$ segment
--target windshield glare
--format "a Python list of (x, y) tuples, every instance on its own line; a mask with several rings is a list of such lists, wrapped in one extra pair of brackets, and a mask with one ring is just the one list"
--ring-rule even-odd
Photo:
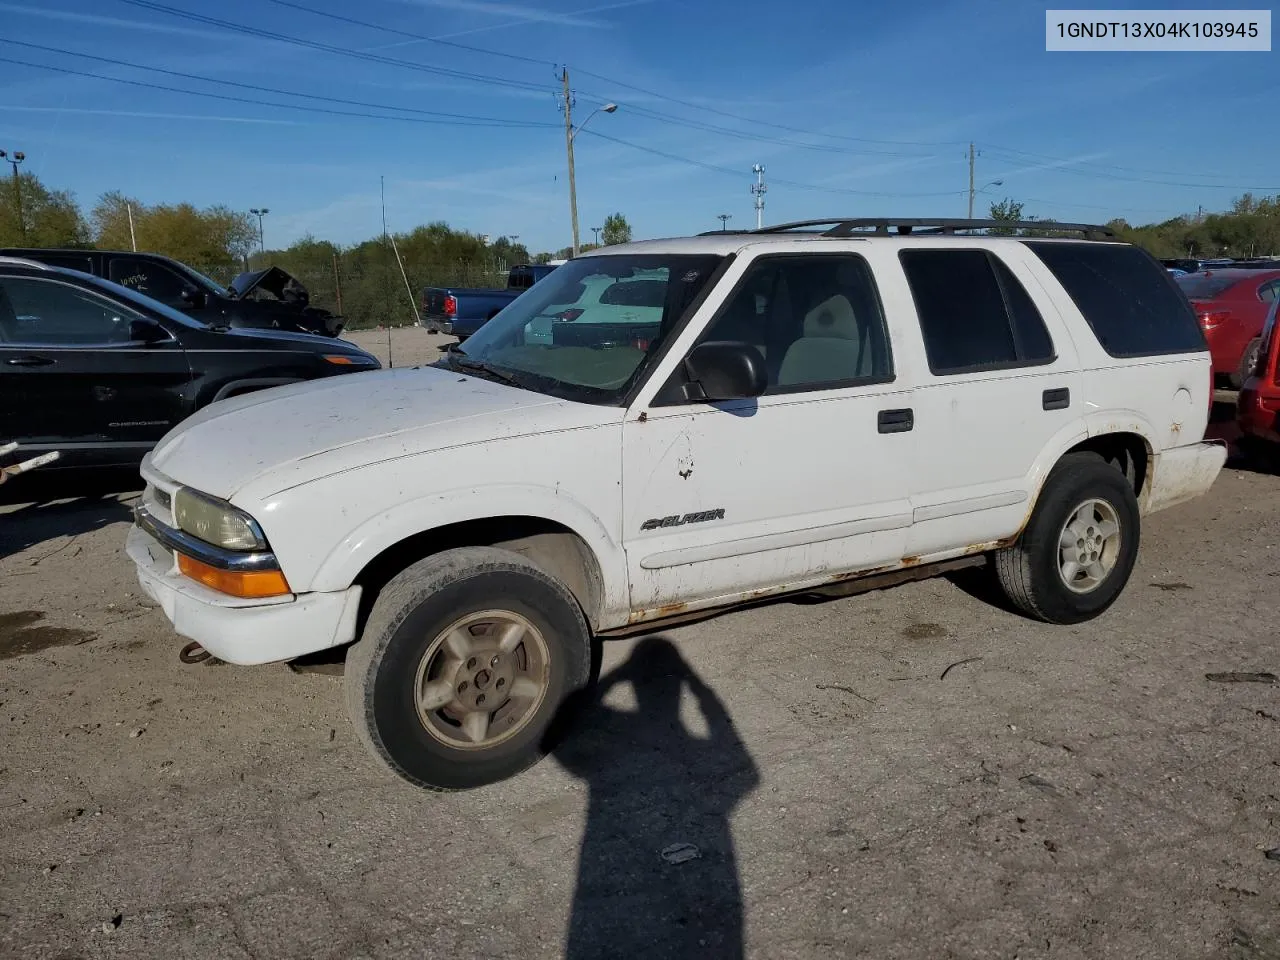
[(540, 381), (538, 388), (566, 398), (599, 403), (619, 403), (647, 356), (654, 352), (705, 287), (724, 257), (711, 255), (611, 255), (577, 258), (553, 271), (490, 320), (457, 351), (467, 361), (484, 363), (512, 375), (527, 374)]

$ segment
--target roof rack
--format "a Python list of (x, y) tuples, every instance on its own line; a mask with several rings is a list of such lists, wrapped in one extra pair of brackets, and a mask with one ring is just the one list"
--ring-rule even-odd
[(1107, 226), (1053, 221), (1003, 221), (999, 220), (927, 218), (918, 219), (882, 218), (833, 218), (831, 219), (796, 221), (748, 231), (755, 234), (774, 234), (819, 227), (829, 228), (817, 232), (824, 237), (847, 237), (865, 234), (880, 236), (897, 235), (954, 235), (959, 231), (988, 230), (1025, 230), (1079, 233), (1092, 240), (1116, 240), (1116, 233)]

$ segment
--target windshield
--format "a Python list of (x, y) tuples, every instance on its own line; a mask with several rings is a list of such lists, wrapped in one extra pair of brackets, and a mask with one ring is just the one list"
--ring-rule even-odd
[(522, 387), (585, 402), (612, 404), (619, 403), (647, 358), (653, 354), (705, 288), (725, 257), (714, 255), (611, 255), (579, 258), (559, 267), (517, 298), (454, 352), (454, 363), (488, 366)]
[(1189, 299), (1213, 299), (1240, 281), (1239, 276), (1234, 276), (1210, 273), (1196, 273), (1174, 278), (1175, 281)]
[(187, 274), (198, 281), (200, 285), (204, 286), (206, 290), (211, 290), (223, 295), (230, 293), (228, 286), (217, 282), (186, 264), (176, 261), (172, 261), (174, 265)]

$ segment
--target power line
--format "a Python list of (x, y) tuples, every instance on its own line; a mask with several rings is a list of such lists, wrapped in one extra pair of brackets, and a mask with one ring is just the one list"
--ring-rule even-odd
[[(306, 93), (193, 74), (116, 59), (0, 37), (0, 43), (20, 46), (45, 52), (91, 60), (112, 65), (206, 83), (217, 84), (261, 92), (373, 109), (400, 111), (444, 119), (464, 121), (477, 121), (492, 125), (540, 128), (555, 125), (533, 121), (512, 120), (503, 118), (441, 112)], [(195, 91), (178, 91), (182, 92), (199, 93)]]
[[(446, 124), (483, 127), (510, 126), (509, 122), (478, 122), (453, 119), (436, 119), (421, 117), (380, 115), (298, 104), (280, 103), (203, 91), (190, 90), (142, 81), (104, 75), (58, 66), (37, 63), (0, 56), (0, 62), (98, 80), (119, 83), (167, 92), (254, 105), (365, 119), (388, 120), (433, 124)], [(555, 124), (536, 124), (529, 122), (523, 126), (551, 127)]]
[(433, 37), (393, 27), (372, 23), (329, 11), (321, 10), (290, 0), (267, 0), (280, 6), (345, 23), (366, 28), (380, 31), (410, 39), (434, 43), (473, 53), (478, 53), (553, 68), (557, 65), (551, 61), (474, 46), (446, 39)]
[[(575, 68), (575, 71), (605, 82), (684, 106), (697, 111), (715, 114), (756, 126), (764, 126), (813, 137), (821, 137), (859, 143), (904, 146), (951, 146), (954, 142), (938, 142), (879, 140), (822, 133), (774, 124), (754, 118), (749, 118), (659, 93), (599, 74)], [(420, 41), (433, 43), (477, 53), (555, 68), (557, 64), (550, 61), (459, 43), (319, 9), (291, 0), (268, 0), (277, 5), (333, 20)], [(653, 119), (763, 142), (773, 142), (802, 148), (842, 152), (837, 148), (765, 137), (669, 116), (623, 101), (629, 112), (648, 116)], [(888, 156), (908, 156), (908, 154), (884, 153)], [(609, 98), (593, 98), (604, 104)], [(867, 151), (875, 155), (879, 151)]]
[(1280, 187), (1268, 187), (1221, 183), (1193, 183), (1155, 179), (1146, 176), (1130, 177), (1096, 171), (1111, 170), (1156, 176), (1167, 176), (1209, 179), (1215, 175), (1180, 172), (1158, 171), (1085, 161), (1075, 161), (1070, 158), (1056, 157), (987, 144), (984, 149), (992, 151), (993, 155), (1006, 154), (1002, 159), (1008, 162), (1020, 162), (1018, 157), (1060, 164), (1060, 167), (1052, 168), (1077, 175), (1127, 182), (1135, 182), (1209, 189), (1280, 190)]
[(246, 35), (375, 63), (401, 67), (431, 74), (509, 88), (545, 92), (545, 85), (536, 83), (439, 67), (362, 51), (358, 51), (233, 22), (168, 6), (151, 0), (119, 0), (124, 3), (155, 12), (163, 13), (182, 19)]
[[(740, 180), (743, 174), (742, 170), (706, 162), (674, 154), (641, 144), (604, 134), (594, 130), (582, 130), (581, 133), (668, 159), (711, 171), (728, 175)], [(910, 193), (894, 192), (862, 191), (849, 188), (831, 187), (778, 178), (773, 178), (772, 183), (786, 185), (798, 189), (830, 193), (872, 197), (914, 198), (921, 197), (956, 196), (965, 192), (960, 190)]]

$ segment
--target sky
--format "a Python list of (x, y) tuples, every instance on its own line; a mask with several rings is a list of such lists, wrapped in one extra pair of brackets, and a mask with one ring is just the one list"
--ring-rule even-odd
[[(1005, 196), (1023, 202), (1026, 215), (1060, 220), (1154, 222), (1189, 211), (1225, 209), (1241, 193), (1280, 194), (1280, 128), (1274, 122), (1278, 75), (1272, 53), (1045, 52), (1045, 4), (1017, 0), (364, 0), (0, 0), (0, 149), (25, 151), (25, 166), (51, 188), (72, 190), (87, 210), (102, 192), (117, 189), (142, 201), (269, 208), (264, 227), (268, 248), (308, 235), (349, 245), (380, 233), (382, 185), (392, 232), (439, 220), (480, 234), (515, 236), (535, 252), (569, 245), (570, 223), (560, 69), (568, 67), (575, 125), (576, 178), (582, 241), (612, 212), (624, 212), (638, 238), (681, 235), (721, 226), (754, 227), (752, 165), (765, 166), (765, 223), (831, 216), (966, 216), (969, 142), (976, 144), (977, 216)], [(1159, 8), (1237, 8), (1239, 3), (1162, 1)]]

